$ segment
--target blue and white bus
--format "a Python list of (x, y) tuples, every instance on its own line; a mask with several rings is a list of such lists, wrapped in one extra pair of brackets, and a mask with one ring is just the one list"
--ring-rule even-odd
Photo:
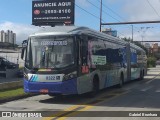
[(138, 79), (142, 79), (146, 73), (146, 58), (145, 51), (139, 47), (133, 44), (124, 41), (120, 39), (85, 27), (67, 26), (57, 26), (59, 27), (44, 28), (40, 31), (36, 33), (29, 36), (26, 47), (23, 48), (21, 57), (25, 60), (24, 71), (24, 91), (28, 93), (40, 93), (52, 95), (68, 95), (72, 94), (95, 93), (99, 90), (108, 87), (115, 85), (122, 86), (126, 82), (132, 80)]

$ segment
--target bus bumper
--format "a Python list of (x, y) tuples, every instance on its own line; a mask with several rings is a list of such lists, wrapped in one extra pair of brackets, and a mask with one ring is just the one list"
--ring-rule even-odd
[(61, 82), (31, 82), (27, 80), (24, 80), (24, 92), (29, 93), (41, 93), (45, 94), (43, 93), (48, 94), (62, 94), (66, 95), (73, 94), (78, 94), (77, 87), (77, 79), (73, 79), (69, 80)]

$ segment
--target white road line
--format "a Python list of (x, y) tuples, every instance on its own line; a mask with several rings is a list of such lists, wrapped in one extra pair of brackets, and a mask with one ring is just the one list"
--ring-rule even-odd
[(152, 88), (153, 88), (153, 86), (149, 86), (147, 87), (142, 89), (139, 91), (143, 91), (143, 92), (148, 90)]
[(160, 74), (157, 75), (152, 79), (146, 82), (145, 84), (148, 84), (155, 80)]
[(160, 92), (160, 89), (159, 89), (154, 92)]

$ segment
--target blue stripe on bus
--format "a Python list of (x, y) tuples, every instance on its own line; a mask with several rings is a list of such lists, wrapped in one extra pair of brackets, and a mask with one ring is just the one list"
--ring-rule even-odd
[(69, 80), (61, 82), (33, 82), (25, 80), (24, 81), (24, 91), (27, 93), (31, 92), (34, 93), (39, 93), (40, 91), (40, 90), (44, 89), (48, 89), (49, 93), (62, 94), (78, 94), (77, 87), (77, 79), (73, 79)]
[(33, 76), (33, 74), (29, 80), (30, 81), (32, 81)]

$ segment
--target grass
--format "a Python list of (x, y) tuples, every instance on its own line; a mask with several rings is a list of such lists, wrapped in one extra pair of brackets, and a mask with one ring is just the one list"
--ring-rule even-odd
[(13, 97), (25, 95), (26, 93), (25, 94), (23, 88), (16, 88), (18, 89), (10, 90), (0, 91), (0, 99), (12, 98)]

